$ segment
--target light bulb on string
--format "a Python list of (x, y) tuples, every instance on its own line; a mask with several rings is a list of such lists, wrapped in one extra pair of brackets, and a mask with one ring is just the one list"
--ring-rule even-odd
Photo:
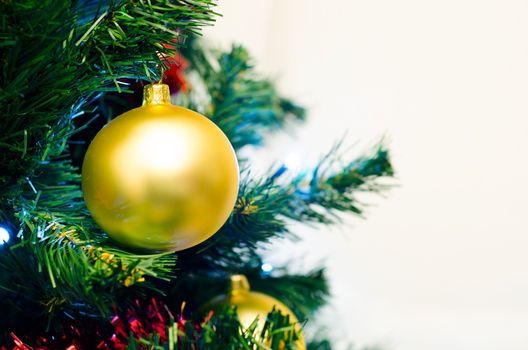
[(287, 155), (284, 160), (284, 165), (287, 169), (294, 170), (298, 170), (301, 164), (301, 160), (298, 154), (295, 153), (291, 153)]
[(301, 166), (301, 160), (300, 156), (296, 153), (289, 153), (284, 159), (282, 163), (278, 169), (270, 176), (270, 181), (274, 181), (280, 177), (284, 174), (289, 171), (298, 171)]
[(263, 263), (261, 266), (261, 276), (264, 277), (270, 276), (274, 269), (272, 265), (268, 263)]
[(0, 245), (2, 245), (6, 243), (10, 240), (10, 236), (9, 231), (5, 228), (0, 226)]
[(268, 273), (269, 273), (273, 270), (273, 266), (272, 265), (268, 263), (263, 263), (265, 264), (262, 264), (261, 268), (263, 272)]

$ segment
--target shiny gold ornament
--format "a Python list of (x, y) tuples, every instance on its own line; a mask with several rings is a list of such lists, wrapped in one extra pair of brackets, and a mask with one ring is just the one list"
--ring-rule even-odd
[(236, 155), (229, 141), (222, 131), (206, 117), (185, 108), (171, 105), (169, 87), (163, 83), (145, 86), (143, 106), (127, 112), (114, 119), (97, 134), (88, 148), (82, 168), (82, 185), (87, 206), (96, 222), (116, 241), (126, 246), (142, 250), (169, 251), (179, 251), (199, 244), (214, 234), (228, 218), (235, 204), (238, 191), (239, 171)]
[[(300, 327), (299, 322), (292, 311), (288, 307), (278, 300), (272, 297), (262, 293), (250, 291), (250, 286), (246, 277), (242, 275), (232, 275), (229, 294), (220, 296), (215, 298), (208, 303), (205, 307), (215, 309), (222, 305), (235, 305), (238, 317), (241, 323), (244, 328), (249, 328), (254, 321), (258, 318), (257, 333), (261, 332), (266, 321), (266, 316), (274, 308), (285, 315), (289, 315), (291, 323), (296, 325), (297, 332), (300, 334)], [(305, 350), (306, 346), (302, 336), (297, 340), (296, 345), (298, 350)]]

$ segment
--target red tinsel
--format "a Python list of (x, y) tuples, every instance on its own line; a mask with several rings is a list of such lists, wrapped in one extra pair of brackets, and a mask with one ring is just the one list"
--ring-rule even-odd
[(171, 315), (167, 308), (162, 314), (156, 300), (152, 298), (151, 303), (144, 309), (136, 299), (136, 307), (132, 309), (128, 309), (125, 316), (121, 316), (115, 315), (111, 322), (114, 327), (114, 333), (110, 340), (111, 347), (103, 342), (98, 346), (98, 349), (110, 349), (125, 350), (128, 343), (128, 336), (132, 333), (136, 339), (147, 338), (152, 334), (156, 333), (159, 335), (162, 342), (166, 342), (166, 331), (170, 323)]
[[(187, 92), (189, 88), (185, 78), (185, 71), (189, 65), (187, 61), (183, 57), (180, 53), (176, 52), (176, 54), (171, 57), (167, 56), (164, 57), (164, 61), (165, 69), (163, 73), (162, 80), (163, 83), (169, 85), (171, 93), (173, 94), (179, 91)], [(169, 45), (164, 45), (165, 47), (173, 49), (173, 47)]]
[(67, 335), (63, 334), (59, 337), (50, 336), (46, 337), (40, 337), (35, 340), (26, 339), (22, 340), (14, 333), (10, 334), (13, 340), (13, 347), (0, 346), (0, 350), (55, 350), (59, 349), (70, 350), (87, 350), (87, 341), (94, 344), (92, 348), (103, 350), (125, 350), (128, 345), (128, 340), (131, 335), (136, 339), (148, 339), (154, 334), (158, 335), (162, 343), (167, 342), (167, 331), (172, 322), (179, 328), (183, 330), (186, 320), (180, 315), (176, 320), (166, 306), (153, 298), (146, 306), (136, 300), (134, 307), (120, 314), (116, 313), (111, 321), (112, 329), (102, 329), (100, 325), (93, 327), (84, 325), (80, 327), (71, 325)]

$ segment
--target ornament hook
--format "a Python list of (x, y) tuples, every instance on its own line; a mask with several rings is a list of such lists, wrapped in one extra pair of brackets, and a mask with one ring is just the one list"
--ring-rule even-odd
[(245, 275), (232, 275), (230, 278), (230, 293), (233, 297), (234, 296), (247, 293), (250, 291), (250, 285)]
[(171, 104), (170, 99), (170, 90), (168, 84), (159, 84), (155, 83), (144, 86), (143, 106), (153, 104)]

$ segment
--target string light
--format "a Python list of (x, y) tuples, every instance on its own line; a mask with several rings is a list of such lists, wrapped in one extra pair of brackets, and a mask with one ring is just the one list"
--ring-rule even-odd
[(8, 242), (10, 238), (10, 235), (6, 228), (0, 226), (0, 245), (4, 245), (3, 244)]
[(287, 155), (284, 160), (284, 164), (288, 169), (295, 170), (299, 168), (301, 164), (301, 160), (299, 156), (298, 155), (294, 153), (291, 153)]
[(273, 268), (273, 266), (272, 265), (268, 263), (265, 263), (261, 265), (261, 268), (264, 273), (268, 273), (268, 274), (272, 272)]
[(270, 180), (274, 180), (278, 178), (283, 175), (283, 174), (289, 170), (297, 170), (300, 168), (301, 164), (301, 160), (298, 154), (292, 153), (290, 153), (285, 157), (281, 166), (274, 172), (270, 178)]

